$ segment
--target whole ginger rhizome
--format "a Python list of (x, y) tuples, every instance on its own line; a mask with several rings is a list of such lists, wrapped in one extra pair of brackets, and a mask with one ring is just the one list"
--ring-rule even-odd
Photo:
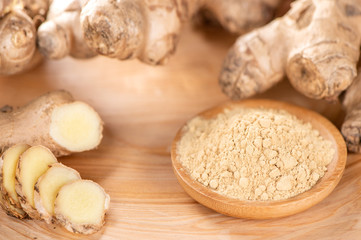
[(184, 129), (183, 135), (177, 146), (177, 159), (193, 179), (222, 195), (242, 200), (259, 200), (263, 201), (288, 199), (308, 190), (325, 174), (328, 165), (333, 159), (335, 152), (330, 141), (324, 139), (317, 130), (313, 129), (310, 123), (305, 123), (293, 115), (283, 110), (259, 108), (235, 108), (219, 114), (214, 118), (208, 119), (197, 117), (188, 122)]

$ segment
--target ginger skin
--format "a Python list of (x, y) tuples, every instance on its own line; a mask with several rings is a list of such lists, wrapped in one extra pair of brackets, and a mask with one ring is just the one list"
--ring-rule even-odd
[(343, 97), (342, 104), (346, 111), (346, 115), (343, 123), (341, 129), (342, 134), (344, 137), (349, 151), (361, 153), (361, 97), (360, 93), (361, 91), (361, 69), (359, 69), (357, 76), (350, 87), (348, 88)]
[(283, 17), (275, 20), (265, 26), (240, 37), (229, 52), (225, 60), (220, 76), (220, 84), (224, 92), (233, 99), (245, 98), (267, 90), (281, 80), (286, 74), (293, 86), (306, 96), (317, 99), (335, 100), (339, 94), (350, 86), (357, 73), (356, 66), (359, 56), (361, 30), (359, 22), (361, 21), (361, 2), (349, 0), (330, 1), (326, 0), (298, 0), (292, 4), (291, 10)]
[[(261, 25), (269, 21), (272, 14), (272, 7), (276, 7), (278, 0), (264, 2), (260, 0), (256, 1), (243, 0), (239, 1), (229, 0), (225, 1), (217, 0), (181, 0), (173, 1), (143, 0), (131, 1), (127, 0), (118, 2), (106, 0), (99, 1), (93, 0), (89, 0), (83, 7), (81, 15), (81, 24), (84, 34), (86, 43), (93, 49), (100, 54), (110, 57), (121, 59), (137, 58), (146, 63), (151, 64), (164, 64), (175, 51), (184, 22), (190, 19), (200, 9), (205, 8), (212, 12), (215, 16), (225, 28), (231, 31), (240, 33), (245, 31), (252, 27)], [(271, 14), (265, 14), (259, 19), (253, 21), (243, 17), (251, 10), (249, 9), (266, 9)]]
[(0, 17), (2, 17), (10, 11), (12, 4), (12, 0), (2, 0), (0, 3)]
[[(95, 53), (122, 60), (136, 58), (148, 64), (164, 64), (174, 52), (180, 36), (182, 25), (201, 9), (205, 9), (213, 14), (218, 21), (227, 29), (232, 32), (243, 33), (268, 22), (273, 16), (273, 12), (280, 0), (178, 0), (174, 1), (168, 0), (124, 0), (120, 1), (102, 0), (54, 0), (50, 8), (47, 20), (39, 27), (38, 38), (40, 51), (49, 58), (59, 59), (69, 54), (78, 58), (93, 57)], [(83, 35), (79, 34), (82, 30)]]
[(36, 29), (41, 22), (44, 21), (48, 6), (48, 0), (5, 0), (0, 3), (0, 45), (1, 49), (0, 56), (0, 74), (5, 75), (9, 75), (19, 73), (30, 69), (38, 64), (41, 59), (37, 53), (36, 44)]
[(102, 138), (102, 134), (103, 124), (98, 114), (90, 107), (84, 103), (80, 102), (74, 100), (70, 93), (63, 91), (55, 91), (46, 94), (34, 100), (22, 107), (15, 109), (7, 106), (0, 109), (0, 132), (2, 136), (0, 140), (0, 150), (5, 149), (20, 142), (32, 145), (42, 145), (48, 148), (57, 156), (62, 156), (67, 155), (73, 152), (79, 152), (89, 150), (97, 147)]
[(88, 58), (96, 56), (96, 53), (91, 50), (84, 42), (81, 29), (80, 28), (80, 15), (81, 7), (80, 0), (53, 0), (48, 12), (47, 19), (38, 29), (38, 43), (40, 52), (46, 57), (52, 59), (60, 59), (70, 55), (76, 58)]

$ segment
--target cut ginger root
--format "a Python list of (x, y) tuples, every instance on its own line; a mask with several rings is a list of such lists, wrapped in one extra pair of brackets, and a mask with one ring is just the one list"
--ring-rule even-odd
[(48, 148), (57, 156), (67, 155), (73, 152), (80, 152), (96, 148), (99, 144), (102, 138), (103, 123), (96, 111), (84, 102), (75, 101), (71, 95), (65, 91), (55, 91), (46, 94), (34, 100), (25, 106), (15, 109), (9, 107), (5, 107), (0, 110), (0, 132), (2, 136), (0, 140), (0, 149), (5, 149), (20, 142), (26, 143), (30, 145), (42, 145)]
[(54, 209), (56, 220), (68, 230), (75, 233), (90, 234), (100, 230), (104, 223), (104, 219), (105, 213), (109, 206), (110, 199), (108, 194), (106, 194), (103, 188), (93, 181), (87, 180), (77, 180), (63, 186), (56, 197)]
[(7, 212), (7, 214), (21, 219), (27, 217), (27, 214), (22, 210), (20, 202), (17, 194), (15, 190), (15, 175), (18, 162), (21, 154), (27, 150), (30, 146), (26, 144), (20, 144), (13, 146), (6, 150), (0, 159), (0, 190), (1, 200), (3, 207)]
[(50, 150), (44, 147), (39, 145), (40, 146), (33, 146), (28, 149), (21, 155), (16, 169), (15, 186), (16, 193), (18, 194), (20, 202), (22, 208), (31, 218), (36, 219), (40, 219), (40, 216), (38, 212), (35, 207), (34, 198), (34, 188), (38, 178), (42, 175), (49, 169), (50, 165), (57, 162), (56, 157), (52, 154)]
[(54, 203), (59, 190), (62, 186), (73, 181), (80, 179), (79, 173), (75, 170), (64, 165), (60, 163), (53, 163), (49, 169), (39, 178), (35, 186), (34, 197), (35, 206), (40, 215), (41, 219), (45, 220), (49, 224), (55, 222), (54, 217)]
[(264, 26), (240, 37), (230, 50), (224, 62), (222, 71), (220, 75), (220, 84), (224, 92), (233, 99), (245, 98), (264, 91), (268, 89), (284, 78), (286, 73), (292, 85), (299, 91), (310, 98), (334, 100), (346, 89), (350, 86), (357, 73), (356, 68), (360, 53), (361, 35), (361, 1), (347, 0), (299, 0), (292, 3), (292, 7), (285, 16), (276, 19)]

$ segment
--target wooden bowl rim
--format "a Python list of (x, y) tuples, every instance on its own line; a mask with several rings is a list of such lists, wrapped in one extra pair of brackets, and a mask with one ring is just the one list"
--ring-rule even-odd
[(215, 116), (226, 109), (231, 109), (236, 107), (257, 108), (266, 108), (281, 109), (295, 115), (306, 122), (310, 122), (313, 128), (318, 130), (325, 139), (331, 140), (336, 150), (334, 158), (328, 166), (325, 175), (309, 190), (294, 197), (285, 200), (273, 201), (248, 201), (229, 198), (209, 189), (197, 181), (192, 179), (183, 168), (181, 164), (176, 158), (176, 147), (183, 134), (183, 130), (189, 120), (179, 129), (172, 143), (171, 154), (172, 164), (173, 170), (180, 184), (190, 196), (203, 205), (223, 214), (235, 217), (254, 219), (268, 219), (289, 216), (305, 210), (320, 202), (330, 194), (339, 182), (341, 178), (345, 168), (347, 157), (347, 152), (346, 145), (342, 136), (339, 131), (329, 120), (317, 113), (308, 109), (288, 103), (273, 100), (263, 99), (250, 99), (239, 101), (228, 101), (222, 104), (199, 113), (195, 117), (200, 116), (206, 118), (210, 118)]

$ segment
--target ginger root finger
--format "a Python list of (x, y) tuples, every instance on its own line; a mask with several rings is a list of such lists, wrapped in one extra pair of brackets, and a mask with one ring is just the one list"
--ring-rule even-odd
[(105, 214), (109, 206), (110, 199), (108, 194), (106, 194), (103, 188), (93, 181), (87, 180), (77, 180), (63, 186), (58, 193), (55, 202), (54, 211), (57, 222), (64, 226), (68, 230), (75, 233), (87, 234), (91, 234), (97, 231), (99, 231), (104, 224), (104, 220)]
[(84, 35), (84, 39), (87, 44), (98, 53), (110, 57), (121, 59), (127, 59), (138, 55), (144, 41), (144, 21), (142, 16), (143, 10), (139, 0), (128, 0), (118, 1), (100, 0), (95, 1), (89, 0), (84, 4), (81, 14), (80, 20)]
[(21, 154), (27, 150), (30, 146), (26, 144), (20, 144), (13, 146), (6, 150), (3, 154), (0, 159), (0, 190), (1, 204), (3, 208), (7, 213), (7, 214), (21, 219), (27, 217), (27, 214), (23, 211), (17, 194), (15, 190), (15, 175), (18, 162)]
[(53, 0), (48, 12), (47, 20), (39, 26), (37, 34), (38, 39), (39, 51), (46, 57), (52, 59), (59, 59), (70, 55), (76, 58), (90, 58), (96, 56), (96, 53), (89, 48), (85, 43), (80, 26), (80, 17), (81, 5), (80, 0)]
[(1, 17), (8, 13), (9, 12), (10, 12), (13, 2), (13, 0), (3, 0), (1, 1), (0, 2), (0, 17)]
[(28, 70), (36, 66), (40, 61), (36, 49), (36, 30), (40, 23), (44, 21), (50, 0), (3, 0), (0, 4), (0, 46), (1, 50), (0, 55), (0, 75), (10, 75), (20, 73)]
[(54, 0), (15, 0), (17, 3), (18, 4), (23, 7), (23, 8), (30, 17), (34, 20), (35, 24), (36, 25), (44, 21), (49, 7), (49, 4)]
[[(261, 29), (256, 30), (240, 37), (236, 44), (230, 51), (225, 61), (220, 77), (220, 83), (226, 94), (231, 96), (240, 98), (264, 91), (277, 82), (274, 78), (276, 72), (279, 80), (286, 73), (292, 85), (299, 91), (309, 97), (319, 99), (334, 99), (351, 84), (356, 74), (356, 66), (359, 56), (361, 30), (358, 23), (361, 19), (360, 10), (361, 2), (345, 0), (334, 1), (322, 0), (298, 0), (292, 4), (290, 11), (283, 17), (275, 20)], [(244, 92), (249, 89), (236, 81), (245, 81), (239, 78), (243, 76), (249, 77), (246, 81), (256, 91), (250, 93)], [(258, 42), (262, 46), (262, 50), (249, 47)], [(270, 35), (266, 33), (277, 24), (276, 32)], [(270, 70), (264, 67), (266, 59), (271, 61)], [(253, 71), (249, 71), (250, 67), (243, 67), (250, 65)], [(234, 60), (231, 56), (239, 56)], [(274, 71), (272, 64), (277, 66)], [(241, 67), (234, 66), (238, 63)], [(263, 76), (263, 80), (258, 79)]]
[(50, 165), (57, 162), (56, 157), (52, 154), (50, 150), (40, 145), (31, 147), (24, 152), (20, 157), (17, 167), (16, 171), (15, 184), (16, 193), (18, 194), (20, 202), (22, 208), (31, 218), (36, 219), (40, 219), (40, 216), (38, 212), (35, 207), (34, 198), (34, 188), (37, 181), (40, 176), (46, 172)]
[(346, 112), (345, 118), (341, 128), (342, 135), (343, 135), (347, 145), (349, 151), (361, 153), (361, 93), (360, 95), (361, 89), (361, 69), (359, 69), (358, 74), (351, 86), (347, 89), (343, 97), (342, 104)]
[(40, 177), (35, 185), (34, 198), (35, 206), (41, 218), (49, 224), (55, 221), (53, 218), (54, 214), (54, 203), (57, 195), (61, 187), (66, 184), (76, 180), (80, 179), (80, 174), (75, 170), (64, 165), (60, 163), (53, 163), (47, 171)]
[(36, 47), (36, 30), (32, 20), (22, 9), (13, 9), (12, 11), (3, 17), (0, 21), (0, 49), (1, 47), (0, 56), (0, 74), (9, 75), (21, 72), (25, 70), (27, 66), (31, 61), (35, 53)]
[(276, 9), (281, 1), (279, 0), (206, 0), (204, 4), (203, 8), (211, 13), (210, 14), (215, 16), (214, 17), (224, 28), (233, 33), (242, 34), (251, 30), (262, 26), (272, 19), (274, 16), (275, 9)]
[(80, 152), (96, 148), (99, 144), (102, 138), (103, 123), (98, 114), (88, 105), (82, 102), (74, 101), (73, 97), (67, 91), (55, 91), (46, 94), (34, 100), (22, 107), (4, 112), (0, 112), (0, 132), (2, 136), (0, 140), (0, 148), (8, 147), (21, 142), (31, 145), (42, 145), (48, 148), (57, 156), (67, 155), (73, 152)]
[(282, 42), (284, 37), (281, 31), (282, 27), (278, 21), (275, 21), (270, 24), (262, 28), (256, 30), (238, 39), (229, 52), (223, 64), (222, 70), (219, 83), (224, 93), (233, 99), (239, 99), (248, 97), (264, 91), (268, 89), (278, 82), (283, 79), (283, 65), (285, 60), (282, 57), (283, 50), (279, 46), (279, 42)]

